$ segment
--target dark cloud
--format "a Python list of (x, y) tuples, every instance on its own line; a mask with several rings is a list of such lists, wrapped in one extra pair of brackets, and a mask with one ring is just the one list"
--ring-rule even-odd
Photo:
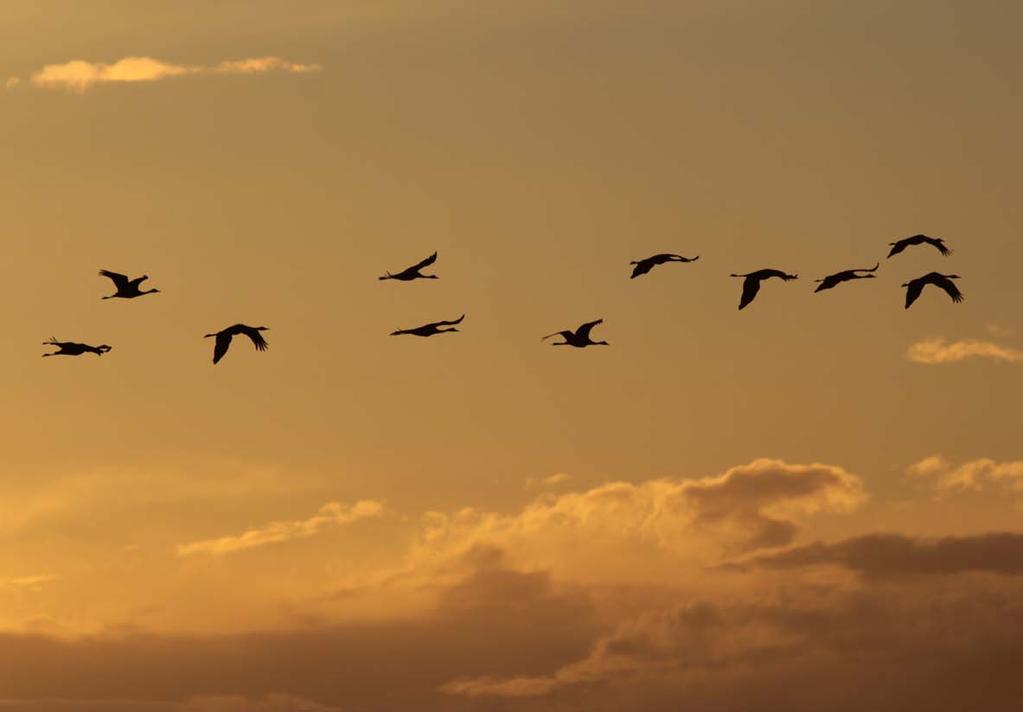
[(758, 556), (742, 565), (771, 568), (792, 568), (819, 565), (836, 565), (872, 576), (944, 575), (968, 572), (985, 572), (1007, 575), (1023, 575), (1023, 534), (1002, 532), (963, 537), (948, 537), (932, 539), (915, 538), (897, 534), (873, 534), (852, 538), (829, 544), (820, 542), (775, 553)]

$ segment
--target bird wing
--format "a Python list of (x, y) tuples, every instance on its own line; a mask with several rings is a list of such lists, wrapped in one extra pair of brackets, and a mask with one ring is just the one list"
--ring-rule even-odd
[(130, 281), (130, 284), (136, 288), (140, 286), (142, 282), (146, 281), (148, 279), (148, 275), (143, 275)]
[(936, 286), (944, 290), (955, 303), (959, 303), (964, 300), (964, 296), (953, 281), (947, 278), (942, 278), (931, 282)]
[(268, 348), (268, 344), (262, 335), (258, 330), (249, 327), (242, 332), (249, 337), (258, 351), (264, 351)]
[(589, 340), (591, 330), (597, 325), (601, 324), (604, 319), (599, 319), (597, 320), (585, 323), (578, 327), (574, 335), (580, 339)]
[(949, 256), (953, 251), (946, 247), (941, 239), (937, 238), (933, 238), (926, 236), (922, 236), (923, 241), (924, 241), (936, 248), (943, 256)]
[(448, 326), (460, 324), (464, 320), (465, 316), (463, 313), (458, 319), (449, 321), (440, 321), (432, 323), (431, 326)]
[(903, 239), (905, 240), (900, 240), (894, 243), (892, 243), (892, 247), (887, 257), (889, 258), (902, 252), (906, 248), (908, 244), (907, 240)]
[(437, 252), (434, 253), (420, 262), (407, 269), (413, 271), (417, 271), (432, 264), (436, 261), (437, 257)]
[(750, 304), (754, 299), (758, 293), (760, 288), (760, 280), (752, 276), (747, 276), (743, 282), (743, 288), (740, 303), (738, 308), (741, 310)]
[(118, 291), (128, 290), (130, 282), (127, 276), (122, 274), (103, 269), (101, 269), (98, 274), (112, 280)]
[(655, 264), (650, 257), (633, 263), (635, 266), (630, 278), (635, 278), (649, 272)]
[(215, 340), (215, 345), (213, 359), (213, 363), (215, 364), (219, 362), (227, 352), (232, 340), (232, 335), (230, 331), (226, 330), (217, 333)]
[(907, 286), (905, 308), (908, 309), (918, 298), (922, 292), (925, 283), (920, 279), (910, 280)]

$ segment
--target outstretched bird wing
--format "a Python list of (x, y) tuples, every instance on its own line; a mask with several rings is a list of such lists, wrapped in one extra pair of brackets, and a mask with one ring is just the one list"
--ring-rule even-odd
[(955, 283), (950, 279), (946, 278), (942, 278), (931, 282), (936, 286), (944, 290), (955, 303), (959, 303), (964, 300), (964, 296)]
[(905, 250), (908, 244), (907, 240), (903, 239), (893, 243), (890, 251), (887, 257), (889, 258), (900, 253)]
[(593, 328), (603, 322), (602, 318), (597, 320), (585, 323), (578, 327), (575, 333), (575, 336), (581, 339), (590, 340), (590, 333)]
[(458, 319), (449, 321), (442, 321), (434, 322), (431, 326), (448, 326), (460, 324), (464, 320), (465, 316), (463, 313)]
[(242, 332), (249, 337), (258, 351), (264, 351), (268, 348), (268, 344), (262, 335), (259, 330), (249, 327)]
[(760, 281), (757, 277), (747, 276), (744, 280), (742, 294), (739, 306), (739, 310), (743, 309), (751, 303), (758, 294), (760, 287)]
[(232, 334), (226, 330), (224, 331), (218, 332), (215, 338), (215, 345), (213, 359), (213, 363), (217, 364), (227, 352), (232, 340)]
[(908, 309), (919, 297), (926, 283), (921, 279), (916, 279), (910, 281), (907, 285), (905, 308)]
[(121, 274), (107, 270), (101, 269), (98, 274), (112, 280), (118, 291), (123, 291), (129, 288), (130, 280), (126, 275)]
[(943, 241), (938, 238), (933, 238), (925, 235), (921, 235), (920, 238), (925, 242), (933, 246), (944, 256), (948, 256), (953, 252), (944, 245)]
[(573, 335), (573, 332), (565, 330), (561, 330), (547, 335), (542, 337), (540, 341), (545, 341), (545, 340), (559, 335), (563, 336), (566, 340)]
[(434, 253), (420, 262), (407, 269), (407, 271), (418, 271), (425, 267), (429, 266), (435, 262), (437, 258), (437, 252)]
[(651, 258), (648, 258), (631, 263), (635, 265), (635, 266), (630, 277), (632, 279), (647, 273), (651, 270), (655, 263)]

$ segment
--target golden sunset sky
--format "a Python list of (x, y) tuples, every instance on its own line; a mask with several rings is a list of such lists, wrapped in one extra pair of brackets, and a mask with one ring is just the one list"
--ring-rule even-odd
[[(0, 712), (499, 712), (1017, 710), (1023, 654), (1023, 289), (1022, 6), (1000, 0), (383, 0), (3, 0), (0, 9), (0, 255), (4, 332), (0, 348)], [(269, 351), (258, 354), (244, 338), (214, 367), (206, 334), (237, 322), (268, 326)], [(900, 284), (933, 270), (961, 275), (962, 305), (930, 287), (909, 311)], [(598, 318), (609, 348), (552, 349), (540, 336)], [(767, 281), (756, 301), (739, 313), (740, 282), (727, 275), (767, 267), (800, 274), (798, 282)], [(148, 276), (158, 295), (117, 301), (98, 268)], [(40, 358), (50, 337), (113, 346), (104, 357)], [(814, 278), (881, 261), (877, 277), (814, 295)], [(629, 262), (661, 251), (701, 257), (630, 280)], [(391, 338), (391, 331), (466, 314), (460, 334)], [(919, 245), (887, 261), (888, 243), (918, 232), (945, 238), (953, 256)], [(437, 250), (436, 281), (377, 281)]]

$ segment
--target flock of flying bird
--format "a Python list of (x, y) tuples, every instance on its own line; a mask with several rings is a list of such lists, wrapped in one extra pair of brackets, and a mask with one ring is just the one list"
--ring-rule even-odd
[[(258, 351), (266, 351), (268, 344), (260, 332), (268, 330), (265, 326), (254, 327), (239, 323), (203, 336), (215, 339), (212, 363), (217, 364), (228, 351), (234, 336), (243, 335), (248, 337)], [(960, 275), (931, 272), (901, 285), (906, 289), (905, 309), (909, 308), (919, 297), (928, 284), (944, 290), (956, 304), (965, 298), (953, 281)], [(743, 280), (739, 310), (743, 309), (755, 299), (763, 281), (774, 278), (790, 281), (799, 277), (776, 269), (762, 269), (750, 273), (729, 275)], [(142, 283), (148, 279), (148, 274), (131, 280), (125, 275), (101, 269), (99, 274), (113, 281), (116, 293), (101, 298), (106, 299), (116, 298), (131, 299), (158, 292), (158, 289), (141, 289)], [(598, 319), (581, 325), (574, 330), (561, 330), (542, 337), (542, 341), (560, 335), (564, 340), (551, 345), (566, 345), (578, 348), (609, 344), (605, 341), (593, 341), (590, 336), (592, 329), (604, 320)], [(874, 278), (880, 263), (873, 267), (841, 271), (814, 281), (818, 284), (814, 292), (826, 291), (850, 280)], [(391, 336), (410, 335), (425, 337), (458, 331), (457, 327), (465, 318), (464, 314), (455, 320), (439, 321), (391, 332)], [(942, 239), (919, 234), (890, 243), (889, 259), (911, 246), (930, 245), (946, 257), (952, 253)], [(56, 352), (43, 354), (44, 357), (60, 355), (76, 356), (86, 353), (102, 355), (112, 349), (108, 344), (96, 346), (73, 342), (62, 342), (54, 338), (44, 344), (58, 347)], [(672, 262), (689, 263), (700, 259), (665, 253), (630, 262), (634, 266), (630, 279), (649, 273), (656, 266)], [(436, 251), (429, 257), (395, 274), (387, 272), (379, 280), (412, 281), (418, 279), (438, 279), (436, 274), (422, 274), (421, 270), (433, 264), (438, 257)]]

